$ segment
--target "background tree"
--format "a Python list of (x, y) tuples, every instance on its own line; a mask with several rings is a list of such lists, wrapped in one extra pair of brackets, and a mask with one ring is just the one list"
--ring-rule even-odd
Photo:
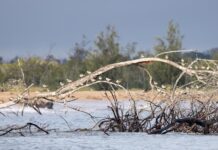
[[(25, 84), (29, 86), (32, 82), (36, 86), (41, 86), (45, 83), (51, 90), (60, 87), (60, 82), (66, 82), (73, 81), (79, 78), (81, 74), (87, 74), (87, 71), (93, 71), (108, 64), (144, 57), (153, 57), (153, 55), (149, 54), (145, 51), (141, 51), (137, 50), (136, 43), (130, 43), (125, 46), (122, 46), (119, 41), (119, 35), (113, 26), (107, 26), (103, 32), (100, 32), (90, 47), (89, 43), (84, 36), (81, 42), (75, 43), (68, 58), (64, 60), (60, 60), (49, 54), (46, 58), (36, 57), (23, 58), (17, 57), (13, 58), (10, 62), (3, 61), (2, 57), (0, 57), (0, 86), (12, 79), (19, 80), (17, 79), (22, 79), (22, 74), (20, 68), (22, 67), (25, 77)], [(102, 75), (103, 80), (107, 77), (113, 79), (111, 81), (122, 80), (121, 84), (127, 88), (132, 88), (149, 89), (148, 79), (149, 79), (144, 69), (137, 66), (129, 66), (119, 69), (114, 69)], [(158, 37), (155, 42), (157, 42), (154, 47), (154, 56), (165, 52), (176, 51), (182, 49), (182, 41), (183, 37), (180, 33), (178, 24), (170, 21), (168, 25), (166, 36), (162, 38)], [(149, 70), (152, 75), (154, 80), (161, 84), (165, 84), (172, 85), (179, 74), (180, 71), (170, 66), (160, 63), (149, 64), (151, 65), (146, 64), (145, 67)], [(205, 52), (174, 53), (157, 56), (162, 58), (169, 59), (182, 65), (182, 58), (185, 57), (185, 63), (197, 58), (218, 59), (218, 51), (216, 47)], [(183, 77), (180, 83), (184, 83), (189, 78)], [(96, 89), (101, 89), (101, 86), (95, 86)], [(20, 61), (20, 66), (18, 64), (18, 58)]]
[(118, 41), (118, 35), (114, 27), (112, 26), (107, 26), (106, 29), (106, 31), (100, 33), (94, 43), (95, 49), (91, 54), (89, 57), (89, 58), (93, 60), (89, 63), (93, 63), (96, 64), (94, 66), (92, 65), (94, 64), (90, 65), (96, 68), (91, 68), (93, 69), (100, 68), (98, 67), (102, 66), (120, 61), (123, 57), (121, 54), (121, 49), (120, 45)]
[(79, 74), (84, 74), (87, 69), (86, 68), (86, 63), (87, 55), (88, 55), (90, 50), (87, 47), (88, 43), (85, 38), (84, 36), (83, 39), (80, 43), (75, 43), (74, 47), (72, 49), (68, 59), (65, 65), (65, 77), (71, 80), (75, 80), (79, 78)]
[(4, 63), (3, 62), (3, 57), (0, 56), (0, 64)]
[[(183, 37), (180, 33), (178, 24), (175, 23), (171, 20), (168, 25), (167, 34), (168, 35), (164, 38), (157, 37), (159, 38), (155, 39), (157, 40), (157, 44), (154, 47), (155, 55), (166, 52), (173, 51), (181, 50), (182, 48), (182, 41)], [(160, 84), (173, 84), (179, 73), (180, 72), (176, 69), (170, 66), (163, 64), (159, 63), (155, 63), (150, 66), (150, 69), (155, 80)], [(181, 54), (179, 53), (169, 53), (171, 54), (160, 55), (159, 57), (172, 60), (173, 61), (177, 62), (181, 62)]]
[(212, 59), (217, 60), (218, 60), (218, 48), (212, 48), (209, 53), (210, 53)]
[[(114, 27), (112, 26), (107, 26), (106, 29), (106, 31), (100, 33), (94, 43), (95, 50), (94, 50), (88, 55), (87, 64), (87, 68), (92, 71), (97, 69), (108, 64), (109, 64), (121, 61), (126, 59), (121, 53), (121, 49), (120, 45), (118, 41), (118, 35)], [(121, 77), (122, 73), (122, 71), (118, 69), (114, 69), (116, 70), (113, 70), (104, 74), (103, 78), (107, 77), (113, 80), (119, 79)], [(101, 87), (97, 86), (98, 89)]]

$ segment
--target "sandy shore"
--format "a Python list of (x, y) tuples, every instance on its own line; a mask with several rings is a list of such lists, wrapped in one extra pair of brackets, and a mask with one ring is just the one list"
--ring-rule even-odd
[[(125, 91), (116, 91), (116, 93), (117, 99), (122, 100), (130, 99), (130, 94), (134, 100), (143, 100), (141, 99), (154, 101), (157, 100), (163, 100), (163, 99), (167, 100), (169, 99), (169, 95), (167, 96), (156, 91), (151, 91), (145, 92), (142, 90), (130, 90), (129, 93)], [(218, 100), (218, 96), (217, 92), (212, 91), (210, 92), (207, 91), (206, 93), (201, 91), (193, 91), (187, 94), (179, 94), (180, 99), (193, 99), (204, 100), (208, 100), (211, 98), (217, 101)], [(107, 98), (107, 97), (104, 91), (78, 91), (73, 94), (73, 96), (76, 98), (80, 100), (106, 100)], [(10, 98), (14, 98), (18, 96), (20, 94), (17, 92), (0, 92), (0, 103), (3, 103), (9, 101)], [(35, 92), (31, 92), (30, 95), (34, 95), (38, 93)], [(109, 92), (108, 91), (108, 95), (111, 96)]]
[[(116, 91), (116, 93), (117, 99), (121, 100), (128, 99), (131, 97), (129, 96), (131, 95), (133, 99), (145, 99), (145, 96), (148, 99), (154, 99), (152, 98), (156, 97), (154, 93), (150, 92), (145, 92), (142, 90), (135, 90), (133, 91), (129, 91), (129, 93), (125, 91)], [(73, 94), (74, 97), (79, 99), (80, 100), (103, 100), (107, 99), (107, 97), (104, 91), (78, 91)], [(18, 96), (20, 94), (17, 92), (0, 92), (0, 103), (1, 103), (9, 101), (10, 98), (14, 98)], [(38, 93), (35, 92), (31, 92), (30, 95), (34, 95)], [(108, 95), (111, 96), (109, 92), (108, 91)], [(130, 95), (128, 94), (130, 93)]]

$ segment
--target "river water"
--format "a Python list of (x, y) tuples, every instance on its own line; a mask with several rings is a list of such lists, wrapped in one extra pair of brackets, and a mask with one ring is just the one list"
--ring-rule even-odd
[[(166, 150), (173, 149), (208, 150), (218, 150), (218, 136), (212, 135), (200, 135), (176, 133), (172, 133), (164, 135), (148, 135), (145, 133), (109, 133), (109, 136), (99, 131), (81, 131), (67, 132), (67, 131), (79, 128), (89, 128), (95, 125), (95, 122), (86, 114), (69, 109), (61, 105), (54, 105), (54, 110), (44, 109), (41, 110), (44, 115), (40, 115), (30, 108), (25, 108), (23, 117), (20, 113), (20, 107), (14, 106), (11, 108), (0, 110), (6, 116), (0, 115), (1, 120), (0, 125), (1, 127), (13, 124), (23, 125), (28, 122), (32, 122), (42, 126), (47, 126), (47, 129), (56, 129), (56, 132), (52, 131), (47, 135), (43, 133), (32, 133), (34, 134), (24, 133), (24, 137), (17, 134), (11, 134), (0, 137), (0, 150), (71, 150), (140, 150), (149, 149), (153, 150), (166, 149)], [(107, 101), (83, 100), (85, 101), (76, 101), (71, 103), (72, 106), (90, 113), (100, 118), (110, 115), (109, 111), (107, 107), (109, 105)], [(124, 107), (128, 106), (128, 102), (124, 102)], [(143, 104), (138, 104), (143, 108)]]

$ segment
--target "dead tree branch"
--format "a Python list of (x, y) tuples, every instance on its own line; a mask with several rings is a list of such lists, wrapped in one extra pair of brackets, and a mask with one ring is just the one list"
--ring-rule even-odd
[(24, 125), (22, 126), (11, 126), (4, 129), (0, 129), (0, 132), (4, 132), (2, 133), (0, 133), (0, 136), (3, 136), (12, 132), (15, 131), (15, 133), (19, 133), (20, 135), (24, 136), (23, 132), (21, 131), (26, 129), (28, 128), (30, 133), (32, 133), (31, 128), (32, 126), (39, 130), (40, 131), (45, 132), (43, 133), (49, 134), (49, 132), (44, 129), (41, 127), (40, 127), (36, 124), (29, 122)]
[[(27, 99), (31, 102), (32, 101), (33, 101), (45, 98), (53, 99), (54, 101), (57, 99), (63, 99), (67, 97), (68, 95), (72, 94), (72, 92), (86, 83), (89, 83), (90, 81), (103, 73), (104, 73), (113, 69), (116, 68), (132, 65), (137, 64), (146, 64), (150, 63), (159, 62), (167, 64), (172, 66), (182, 71), (182, 72), (191, 76), (195, 76), (198, 78), (203, 74), (207, 75), (210, 74), (214, 76), (216, 76), (218, 75), (218, 71), (210, 70), (195, 70), (178, 64), (172, 61), (165, 59), (153, 57), (149, 58), (142, 58), (134, 60), (127, 61), (111, 64), (108, 65), (103, 67), (88, 75), (73, 82), (63, 86), (57, 90), (53, 92), (43, 93), (38, 94), (33, 96), (29, 96), (19, 97), (18, 98), (13, 100), (14, 103), (21, 102), (22, 104), (22, 100)], [(1, 109), (3, 107), (1, 106), (0, 106)]]

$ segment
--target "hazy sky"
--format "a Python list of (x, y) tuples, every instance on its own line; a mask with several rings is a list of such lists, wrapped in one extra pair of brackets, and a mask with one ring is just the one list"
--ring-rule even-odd
[(218, 46), (218, 0), (0, 0), (0, 55), (7, 59), (11, 58), (17, 55), (28, 56), (37, 55), (44, 56), (50, 53), (62, 58), (66, 57), (75, 42), (80, 42), (83, 35), (86, 35), (87, 39), (91, 41), (95, 39), (98, 33), (104, 30), (107, 25), (114, 25), (119, 35), (119, 41), (124, 45), (130, 42), (137, 42), (139, 50), (152, 50), (155, 41), (155, 37), (165, 35), (168, 23), (172, 19), (180, 25), (180, 30), (184, 37), (184, 48), (197, 48), (201, 50), (207, 49)]

